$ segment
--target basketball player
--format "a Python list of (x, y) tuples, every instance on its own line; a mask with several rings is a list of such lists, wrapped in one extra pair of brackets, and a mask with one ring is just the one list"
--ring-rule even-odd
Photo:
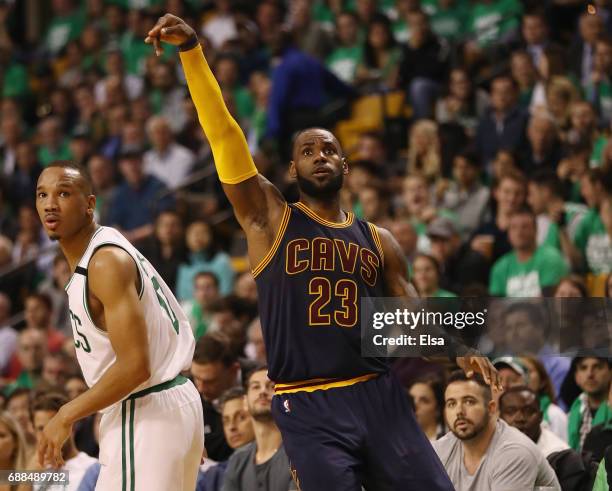
[(149, 262), (116, 229), (98, 226), (94, 220), (95, 199), (87, 172), (71, 162), (55, 162), (45, 169), (39, 177), (36, 192), (36, 206), (43, 225), (50, 238), (58, 241), (73, 273), (66, 287), (77, 357), (89, 389), (61, 408), (45, 427), (38, 449), (40, 465), (62, 466), (61, 447), (71, 433), (74, 422), (102, 410), (99, 459), (102, 467), (96, 489), (106, 491), (193, 490), (203, 450), (203, 417), (199, 394), (193, 384), (179, 373), (190, 367), (195, 343), (188, 320), (169, 289)]
[[(276, 383), (272, 409), (298, 483), (304, 491), (359, 491), (362, 485), (369, 490), (452, 490), (452, 484), (426, 437), (419, 428), (404, 391), (389, 374), (386, 359), (360, 357), (360, 297), (407, 296), (406, 271), (398, 244), (387, 231), (357, 219), (339, 207), (339, 194), (348, 166), (338, 142), (329, 131), (315, 128), (303, 131), (295, 138), (289, 174), (299, 182), (300, 201), (290, 205), (270, 182), (257, 172), (241, 130), (226, 108), (219, 87), (207, 65), (194, 30), (174, 15), (164, 15), (146, 38), (159, 55), (162, 41), (179, 47), (181, 61), (201, 125), (211, 145), (220, 180), (247, 237), (249, 258), (258, 287), (260, 313), (269, 365), (269, 378)], [(469, 357), (456, 360), (469, 374), (480, 371), (489, 382), (498, 383), (496, 371), (485, 357)]]

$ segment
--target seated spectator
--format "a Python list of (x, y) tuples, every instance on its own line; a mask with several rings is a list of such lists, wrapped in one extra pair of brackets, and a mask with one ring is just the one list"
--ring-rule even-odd
[(294, 40), (299, 49), (309, 55), (319, 59), (324, 59), (328, 55), (332, 48), (332, 40), (328, 31), (318, 22), (312, 18), (311, 11), (311, 4), (313, 3), (308, 0), (298, 0), (291, 3), (289, 11), (289, 21)]
[(519, 95), (518, 100), (520, 106), (525, 109), (529, 107), (532, 97), (534, 87), (536, 82), (537, 72), (530, 56), (527, 52), (521, 51), (516, 51), (512, 53), (510, 61), (511, 65), (511, 73), (518, 86)]
[(457, 489), (500, 490), (527, 490), (541, 486), (560, 491), (561, 489), (553, 470), (535, 444), (519, 431), (497, 417), (497, 405), (492, 399), (491, 390), (479, 374), (469, 379), (462, 372), (451, 375), (445, 393), (445, 416), (447, 424), (451, 431), (445, 436), (434, 442), (433, 446), (441, 460), (453, 484)]
[(590, 79), (584, 87), (585, 97), (593, 106), (596, 110), (600, 118), (600, 122), (607, 126), (612, 122), (612, 38), (608, 37), (602, 37), (596, 41), (593, 68)]
[(296, 490), (295, 484), (292, 479), (289, 462), (283, 447), (281, 434), (272, 417), (272, 411), (271, 407), (274, 383), (267, 378), (267, 367), (261, 367), (252, 371), (245, 381), (247, 408), (252, 418), (255, 440), (233, 454), (230, 458), (225, 475), (223, 491), (239, 491), (260, 488), (270, 491), (279, 491)]
[(570, 373), (574, 375), (575, 382), (582, 391), (571, 406), (568, 418), (568, 442), (571, 448), (578, 451), (582, 449), (586, 436), (594, 426), (612, 419), (611, 408), (606, 404), (610, 384), (611, 368), (608, 358), (586, 357), (579, 356), (573, 359)]
[(44, 335), (47, 341), (47, 348), (49, 352), (57, 352), (61, 350), (66, 336), (56, 329), (52, 324), (53, 306), (51, 298), (43, 293), (37, 293), (26, 296), (24, 315), (26, 328), (32, 328), (41, 331)]
[(534, 67), (540, 66), (540, 62), (545, 48), (549, 45), (549, 30), (548, 21), (545, 12), (541, 9), (534, 9), (524, 13), (521, 24), (522, 44), (523, 48), (530, 56)]
[(265, 364), (267, 360), (266, 350), (264, 341), (262, 328), (260, 319), (258, 317), (249, 324), (247, 331), (248, 344), (245, 348), (245, 352), (249, 358), (261, 364)]
[(415, 119), (428, 118), (433, 116), (434, 103), (441, 88), (440, 82), (446, 79), (448, 67), (448, 50), (446, 45), (438, 39), (431, 29), (428, 16), (423, 11), (417, 10), (408, 14), (410, 29), (409, 39), (403, 50), (399, 70), (399, 86), (407, 90), (409, 101), (413, 109)]
[(516, 172), (508, 172), (502, 176), (493, 189), (492, 194), (496, 205), (494, 218), (480, 226), (476, 231), (470, 243), (473, 250), (479, 253), (492, 264), (503, 255), (511, 251), (512, 247), (508, 240), (508, 229), (511, 216), (525, 204), (527, 183), (522, 173)]
[(47, 352), (47, 340), (43, 331), (33, 328), (23, 329), (19, 334), (16, 356), (16, 364), (19, 368), (13, 383), (8, 386), (9, 392), (17, 388), (24, 388), (33, 389), (40, 380), (44, 357)]
[(36, 442), (36, 438), (32, 424), (31, 417), (31, 402), (32, 390), (25, 388), (18, 388), (9, 393), (6, 402), (6, 412), (12, 416), (18, 424), (25, 441), (25, 448), (26, 458), (28, 459), (34, 454)]
[(460, 42), (465, 35), (467, 16), (469, 12), (469, 6), (458, 0), (439, 0), (435, 6), (431, 4), (427, 5), (423, 2), (424, 6), (423, 8), (430, 17), (432, 31), (438, 36), (445, 39), (451, 45), (455, 42)]
[(255, 109), (253, 97), (248, 89), (240, 84), (239, 78), (240, 74), (240, 69), (238, 60), (234, 55), (222, 54), (215, 59), (214, 68), (214, 74), (223, 92), (227, 92), (231, 93), (236, 104), (236, 113), (238, 121), (250, 121)]
[(489, 105), (489, 96), (485, 91), (474, 86), (467, 71), (463, 68), (453, 68), (450, 72), (448, 84), (447, 93), (444, 97), (439, 98), (436, 105), (435, 116), (436, 121), (440, 124), (455, 123), (459, 124), (469, 136), (474, 136), (477, 128), (478, 122), (484, 115)]
[(101, 224), (108, 224), (109, 205), (112, 202), (113, 194), (116, 188), (115, 173), (115, 168), (112, 162), (102, 155), (94, 155), (88, 161), (87, 166), (92, 182), (93, 187), (96, 198), (96, 202), (95, 217), (97, 222)]
[(555, 298), (583, 298), (588, 296), (588, 294), (584, 280), (581, 276), (572, 274), (562, 279), (555, 290), (554, 295)]
[(232, 452), (223, 435), (221, 414), (217, 410), (214, 403), (225, 391), (240, 384), (240, 365), (231, 353), (226, 343), (216, 337), (209, 334), (202, 337), (198, 340), (190, 372), (195, 386), (202, 397), (205, 426), (205, 447), (209, 458), (216, 461), (222, 461), (228, 458)]
[(167, 194), (165, 185), (155, 177), (144, 172), (142, 157), (144, 151), (140, 148), (128, 148), (123, 148), (119, 162), (119, 167), (125, 182), (118, 186), (109, 204), (108, 224), (121, 230), (124, 235), (132, 242), (148, 237), (153, 231), (153, 220), (157, 213), (173, 207), (173, 198)]
[(41, 171), (41, 169), (36, 152), (36, 148), (30, 141), (22, 141), (17, 144), (15, 154), (15, 169), (10, 178), (8, 183), (10, 187), (9, 191), (12, 202), (18, 205), (33, 205), (35, 196), (36, 182)]
[(72, 367), (70, 365), (70, 358), (61, 351), (56, 353), (48, 353), (43, 360), (43, 365), (41, 373), (41, 382), (52, 388), (58, 389), (63, 387), (65, 379)]
[[(28, 468), (27, 463), (26, 444), (24, 436), (18, 423), (9, 413), (0, 411), (0, 432), (3, 436), (3, 442), (2, 449), (4, 450), (0, 464), (0, 470), (5, 471), (24, 471)], [(22, 487), (17, 487), (18, 491)], [(10, 448), (10, 451), (5, 451)]]
[(189, 318), (190, 324), (193, 330), (196, 341), (206, 333), (209, 328), (212, 315), (211, 307), (220, 299), (219, 288), (219, 282), (215, 274), (211, 272), (202, 271), (195, 275), (193, 281), (193, 300), (183, 302), (181, 306)]
[(38, 126), (38, 130), (41, 144), (38, 151), (38, 161), (41, 166), (45, 167), (55, 160), (69, 160), (71, 156), (68, 146), (68, 143), (62, 131), (61, 120), (56, 116), (48, 116), (46, 119), (42, 120)]
[(502, 313), (499, 321), (504, 333), (505, 349), (510, 349), (515, 353), (536, 353), (546, 370), (550, 375), (555, 391), (559, 391), (570, 367), (570, 361), (567, 357), (551, 356), (555, 351), (555, 346), (553, 335), (557, 333), (551, 330), (557, 326), (551, 325), (541, 305), (523, 301), (508, 304)]
[[(77, 447), (82, 451), (93, 457), (98, 457), (99, 450), (98, 439), (96, 435), (96, 424), (99, 424), (99, 418), (96, 422), (96, 413), (77, 421), (73, 426), (74, 439)], [(81, 374), (68, 373), (64, 384), (63, 389), (69, 400), (73, 400), (88, 389), (87, 385)]]
[(453, 162), (453, 178), (443, 196), (441, 206), (455, 213), (458, 218), (458, 226), (462, 241), (471, 236), (483, 221), (488, 208), (490, 192), (488, 188), (481, 183), (480, 176), (480, 164), (477, 154), (468, 149), (455, 155)]
[(77, 39), (81, 34), (85, 25), (85, 20), (84, 13), (78, 3), (73, 0), (66, 0), (62, 1), (57, 1), (52, 3), (52, 12), (51, 21), (47, 28), (43, 44), (45, 53), (49, 55), (57, 55), (68, 42)]
[(326, 60), (326, 64), (329, 70), (335, 74), (338, 78), (348, 84), (353, 84), (355, 80), (357, 68), (362, 59), (363, 53), (363, 48), (359, 41), (359, 25), (357, 16), (352, 12), (341, 12), (335, 19), (336, 46)]
[[(70, 485), (73, 489), (77, 489), (88, 469), (92, 466), (98, 463), (97, 459), (91, 457), (77, 448), (74, 440), (74, 434), (71, 433), (61, 449), (61, 454), (64, 464), (60, 470), (69, 472)], [(46, 426), (58, 413), (60, 409), (64, 404), (68, 403), (68, 399), (61, 392), (57, 393), (52, 392), (40, 395), (32, 402), (32, 422), (37, 436), (37, 440), (39, 440)], [(34, 459), (29, 463), (31, 469), (40, 469), (37, 454)]]
[(574, 239), (576, 245), (585, 258), (589, 271), (595, 274), (604, 274), (612, 272), (612, 196), (609, 195), (602, 198), (597, 208), (593, 208), (588, 211), (577, 227)]
[(417, 255), (414, 261), (412, 278), (420, 297), (436, 297), (440, 298), (447, 297), (457, 297), (455, 293), (439, 288), (440, 267), (438, 261), (432, 256), (422, 253)]
[[(219, 411), (222, 415), (224, 435), (227, 442), (232, 449), (236, 450), (250, 443), (254, 440), (253, 420), (246, 407), (245, 401), (246, 393), (244, 389), (240, 387), (234, 387), (224, 392), (219, 401), (218, 405)], [(221, 491), (222, 489), (225, 472), (227, 468), (228, 461), (223, 461), (203, 472), (199, 472), (196, 491)]]
[(390, 203), (388, 199), (388, 192), (384, 189), (380, 187), (372, 185), (368, 185), (360, 190), (358, 196), (358, 204), (361, 209), (361, 218), (384, 228), (388, 228), (391, 221), (390, 214)]
[(501, 418), (511, 426), (516, 428), (531, 439), (546, 458), (555, 472), (561, 486), (561, 489), (591, 491), (591, 467), (585, 464), (580, 454), (569, 448), (566, 442), (562, 440), (542, 424), (542, 413), (535, 393), (528, 388), (518, 386), (506, 391), (500, 396), (499, 405)]
[(38, 288), (39, 293), (43, 294), (50, 298), (53, 305), (52, 312), (51, 325), (56, 326), (61, 333), (67, 336), (72, 335), (68, 306), (68, 300), (64, 288), (70, 280), (71, 274), (69, 265), (63, 253), (58, 253), (53, 260), (53, 267), (51, 276), (40, 284)]
[(138, 243), (137, 247), (161, 276), (164, 281), (173, 292), (176, 290), (176, 283), (179, 265), (187, 260), (187, 250), (184, 239), (184, 228), (182, 220), (178, 213), (173, 210), (166, 210), (159, 213), (155, 221), (155, 227), (153, 235)]
[(429, 440), (434, 441), (445, 435), (447, 431), (444, 421), (444, 387), (441, 379), (434, 376), (428, 376), (416, 379), (408, 389), (408, 393), (412, 399), (414, 405), (415, 415), (419, 425)]
[(211, 41), (212, 45), (216, 48), (221, 48), (225, 42), (234, 38), (238, 35), (235, 16), (232, 11), (232, 5), (231, 1), (225, 0), (217, 0), (214, 2), (214, 10), (208, 13), (203, 23), (201, 32), (205, 37)]
[(0, 292), (0, 379), (2, 379), (12, 357), (17, 347), (18, 336), (17, 331), (13, 328), (9, 322), (11, 315), (11, 311), (12, 305), (9, 297), (3, 293)]
[(174, 141), (174, 137), (169, 123), (165, 117), (159, 116), (153, 116), (147, 123), (147, 134), (152, 146), (151, 150), (146, 151), (143, 158), (145, 174), (146, 173), (154, 176), (164, 183), (168, 188), (172, 189), (180, 187), (189, 175), (194, 165), (195, 159), (194, 155), (190, 150)]
[(355, 84), (372, 89), (395, 87), (398, 75), (398, 63), (400, 59), (401, 52), (394, 37), (389, 19), (384, 14), (375, 14), (367, 25), (363, 56), (357, 67)]
[(212, 226), (205, 221), (199, 220), (192, 223), (187, 227), (186, 240), (189, 252), (188, 261), (180, 265), (178, 269), (176, 290), (178, 299), (182, 301), (193, 299), (193, 279), (198, 272), (209, 271), (215, 274), (219, 281), (219, 290), (222, 296), (231, 293), (234, 279), (234, 273), (228, 254), (219, 248)]
[(431, 243), (431, 255), (435, 257), (440, 265), (440, 287), (459, 293), (477, 284), (486, 289), (489, 278), (489, 267), (485, 259), (479, 254), (471, 249), (468, 243), (461, 243), (461, 238), (454, 221), (446, 217), (437, 217), (427, 226), (427, 235)]
[(255, 308), (258, 298), (257, 285), (251, 271), (246, 271), (239, 275), (234, 284), (234, 293), (238, 298), (251, 303)]
[(584, 11), (580, 16), (578, 24), (578, 33), (568, 53), (572, 75), (583, 84), (588, 83), (592, 73), (595, 57), (595, 45), (597, 40), (603, 32), (604, 27), (603, 18), (599, 15), (594, 15), (590, 12)]
[(545, 87), (545, 101), (543, 106), (540, 110), (545, 109), (553, 119), (561, 140), (566, 141), (568, 132), (571, 127), (571, 109), (573, 105), (580, 100), (580, 94), (571, 80), (563, 76), (553, 76)]
[(414, 123), (410, 130), (408, 160), (406, 170), (406, 174), (420, 174), (426, 177), (429, 183), (432, 184), (441, 176), (442, 166), (440, 148), (440, 142), (437, 124), (429, 120), (422, 120)]
[(529, 145), (529, 150), (521, 162), (522, 170), (531, 174), (537, 169), (545, 169), (549, 171), (555, 171), (561, 157), (561, 147), (557, 131), (553, 120), (549, 115), (537, 113), (533, 115), (530, 120), (527, 129), (527, 138)]
[(184, 95), (186, 89), (181, 85), (177, 83), (176, 76), (176, 71), (173, 65), (166, 62), (162, 61), (154, 65), (152, 76), (152, 88), (148, 93), (151, 106), (154, 114), (163, 116), (171, 127), (173, 133), (177, 134), (182, 130), (186, 122), (186, 115), (183, 106)]
[[(126, 73), (123, 55), (118, 48), (110, 48), (106, 54), (105, 66), (105, 70), (107, 77), (120, 77), (129, 100), (133, 100), (141, 95), (143, 88), (143, 79), (133, 74)], [(103, 107), (107, 104), (106, 83), (107, 79), (105, 78), (98, 81), (95, 86), (95, 100), (98, 106)]]
[(517, 85), (511, 77), (505, 76), (498, 76), (491, 83), (491, 108), (479, 122), (476, 134), (476, 146), (486, 170), (490, 168), (491, 164), (498, 150), (502, 148), (520, 151), (525, 148), (525, 133), (527, 122), (527, 115), (517, 104)]
[(536, 242), (536, 221), (532, 212), (528, 209), (523, 209), (514, 213), (510, 218), (508, 229), (508, 237), (513, 250), (503, 256), (495, 262), (492, 269), (489, 290), (492, 295), (497, 296), (520, 297), (533, 297), (550, 296), (552, 290), (569, 271), (567, 264), (557, 249), (547, 245), (538, 246)]
[(542, 424), (555, 434), (564, 442), (568, 442), (568, 418), (566, 413), (560, 406), (556, 404), (556, 394), (550, 377), (543, 364), (536, 357), (530, 356), (522, 356), (521, 360), (528, 370), (528, 387), (537, 395), (542, 416)]
[(519, 358), (508, 356), (497, 358), (492, 362), (494, 367), (498, 370), (500, 380), (505, 391), (513, 387), (525, 385), (527, 381), (527, 370)]
[(408, 276), (411, 275), (413, 261), (417, 252), (417, 234), (413, 226), (410, 222), (403, 220), (394, 220), (389, 227), (389, 230), (397, 241), (399, 245), (407, 265)]

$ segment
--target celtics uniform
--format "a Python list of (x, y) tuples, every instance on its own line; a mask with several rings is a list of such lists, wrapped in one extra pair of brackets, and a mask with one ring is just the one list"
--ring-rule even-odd
[(200, 396), (191, 382), (179, 374), (190, 367), (195, 343), (188, 320), (170, 290), (149, 262), (115, 228), (99, 227), (94, 233), (66, 288), (69, 300), (70, 315), (78, 360), (88, 387), (95, 385), (114, 362), (116, 357), (107, 333), (95, 325), (87, 305), (88, 283), (88, 264), (94, 253), (103, 247), (114, 247), (122, 249), (132, 257), (139, 273), (139, 297), (146, 323), (151, 377), (123, 400), (103, 410), (100, 428), (100, 462), (102, 466), (97, 486), (98, 490), (126, 491), (182, 489), (194, 489), (203, 447), (203, 420)]

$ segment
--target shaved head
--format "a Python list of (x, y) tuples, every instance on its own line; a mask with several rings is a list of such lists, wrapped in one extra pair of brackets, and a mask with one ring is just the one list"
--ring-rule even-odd
[(48, 165), (45, 169), (56, 168), (60, 168), (65, 170), (65, 177), (73, 181), (76, 186), (82, 191), (85, 196), (93, 195), (93, 185), (88, 170), (76, 163), (69, 161), (55, 161)]

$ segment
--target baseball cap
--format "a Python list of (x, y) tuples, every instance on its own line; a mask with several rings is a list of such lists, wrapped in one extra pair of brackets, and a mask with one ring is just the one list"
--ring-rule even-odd
[(508, 356), (500, 357), (493, 360), (492, 364), (496, 369), (505, 368), (510, 368), (521, 376), (526, 380), (528, 375), (528, 370), (524, 364), (516, 357)]
[(437, 217), (431, 222), (427, 228), (427, 235), (430, 237), (435, 237), (445, 239), (449, 239), (456, 235), (458, 235), (458, 231), (454, 223), (449, 218), (445, 217)]

